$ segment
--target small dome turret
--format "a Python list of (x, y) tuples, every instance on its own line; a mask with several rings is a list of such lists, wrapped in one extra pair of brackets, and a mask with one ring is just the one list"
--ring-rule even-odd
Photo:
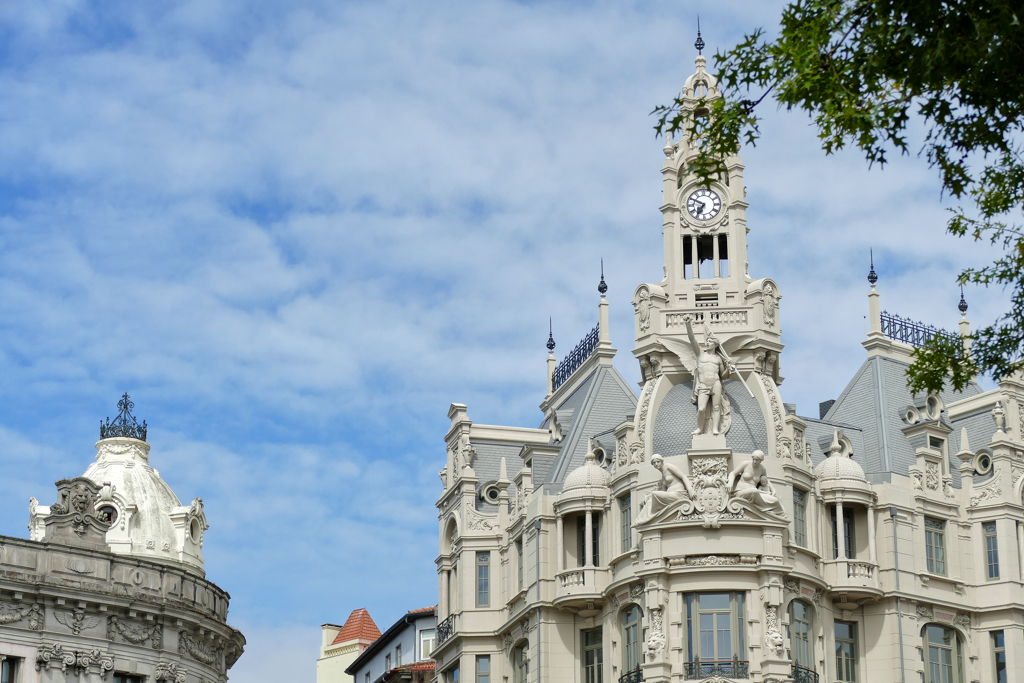
[(815, 472), (820, 482), (825, 486), (832, 482), (847, 481), (866, 485), (867, 481), (862, 467), (851, 458), (848, 454), (844, 453), (843, 438), (841, 430), (834, 430), (829, 457), (815, 468)]
[(597, 464), (597, 459), (594, 450), (594, 441), (590, 438), (585, 464), (574, 470), (566, 477), (563, 487), (563, 493), (571, 490), (595, 487), (608, 487), (612, 477), (604, 468)]

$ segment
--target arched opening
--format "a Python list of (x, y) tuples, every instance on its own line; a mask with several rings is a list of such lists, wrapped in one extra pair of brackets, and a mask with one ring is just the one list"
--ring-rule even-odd
[(513, 683), (527, 683), (529, 676), (529, 658), (528, 654), (529, 648), (529, 644), (527, 640), (523, 640), (513, 648), (513, 660), (512, 664), (513, 672)]
[(924, 626), (922, 630), (925, 664), (924, 679), (925, 683), (964, 683), (963, 643), (958, 633), (953, 628), (933, 623)]
[(623, 670), (626, 675), (640, 671), (641, 663), (641, 631), (640, 624), (642, 616), (642, 612), (639, 606), (635, 604), (630, 604), (623, 609), (620, 616), (623, 640)]
[(815, 635), (814, 616), (813, 609), (809, 603), (803, 600), (797, 599), (790, 603), (790, 637), (792, 661), (798, 674), (802, 671), (813, 673), (815, 671), (814, 642)]

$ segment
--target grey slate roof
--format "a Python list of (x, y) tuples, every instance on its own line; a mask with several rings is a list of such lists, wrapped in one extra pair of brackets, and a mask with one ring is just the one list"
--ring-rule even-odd
[[(653, 430), (653, 452), (666, 456), (685, 454), (692, 444), (692, 433), (697, 427), (697, 413), (691, 401), (692, 382), (684, 382), (671, 388), (659, 406)], [(767, 430), (762, 410), (756, 399), (750, 397), (742, 383), (736, 380), (727, 380), (724, 386), (730, 401), (732, 422), (728, 435), (729, 446), (736, 452), (750, 453), (757, 449), (768, 453)]]
[[(908, 363), (880, 356), (875, 356), (867, 359), (821, 421), (803, 417), (808, 423), (807, 434), (818, 458), (818, 438), (827, 435), (830, 439), (833, 426), (843, 427), (854, 446), (854, 456), (868, 475), (890, 473), (905, 475), (916, 460), (913, 447), (902, 431), (907, 425), (901, 419), (902, 410), (915, 401), (905, 381)], [(990, 441), (992, 429), (986, 435), (978, 422), (978, 416), (970, 416), (952, 423), (954, 430), (948, 445), (954, 486), (960, 487), (959, 464), (954, 455), (959, 448), (959, 428), (966, 425), (974, 449)], [(945, 405), (983, 392), (976, 383), (971, 383), (963, 392), (943, 391), (939, 394)], [(975, 430), (978, 434), (979, 442), (974, 444)], [(863, 459), (857, 458), (858, 448), (863, 455)], [(855, 433), (861, 442), (860, 447), (854, 437)]]

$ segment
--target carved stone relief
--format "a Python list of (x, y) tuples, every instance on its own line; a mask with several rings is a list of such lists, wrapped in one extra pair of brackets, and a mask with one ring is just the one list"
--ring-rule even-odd
[(22, 606), (4, 603), (0, 603), (0, 624), (4, 624), (13, 623), (22, 619), (28, 618), (28, 629), (37, 631), (42, 630), (44, 622), (44, 613), (41, 605), (37, 603), (30, 606)]
[(970, 507), (976, 507), (986, 501), (998, 499), (1001, 489), (1001, 482), (1002, 472), (998, 472), (986, 486), (974, 490), (974, 495), (971, 496), (971, 500)]
[(663, 611), (660, 607), (650, 611), (651, 627), (646, 646), (647, 661), (652, 662), (661, 660), (666, 644), (663, 626)]
[(173, 663), (161, 662), (156, 665), (154, 680), (158, 683), (162, 682), (171, 683), (186, 683), (187, 678), (184, 671), (178, 672), (178, 663)]
[(120, 635), (124, 642), (139, 645), (150, 639), (153, 649), (162, 649), (162, 628), (160, 624), (146, 625), (134, 625), (118, 618), (117, 616), (109, 616), (107, 622), (107, 639), (116, 642), (115, 635)]
[(467, 525), (467, 529), (472, 530), (489, 532), (497, 530), (498, 526), (497, 521), (492, 521), (487, 519), (470, 509), (466, 513)]
[(783, 427), (782, 420), (782, 415), (776, 395), (775, 386), (773, 380), (766, 374), (758, 374), (759, 377), (769, 398), (773, 421), (775, 436), (776, 450), (776, 454), (781, 456), (781, 447)]
[(647, 332), (650, 327), (650, 294), (647, 287), (642, 287), (637, 294), (637, 301), (634, 303), (635, 313), (637, 315), (639, 328), (641, 332)]
[(72, 612), (55, 610), (53, 614), (57, 621), (70, 629), (73, 635), (80, 635), (81, 631), (92, 628), (100, 623), (100, 617), (86, 617), (83, 610), (76, 610)]
[(649, 379), (644, 385), (640, 401), (640, 408), (636, 430), (636, 440), (639, 445), (640, 449), (639, 457), (637, 462), (642, 462), (644, 457), (643, 452), (645, 441), (648, 414), (655, 383), (655, 382)]
[(775, 324), (776, 318), (777, 298), (775, 289), (771, 282), (766, 282), (762, 290), (761, 296), (759, 300), (763, 307), (765, 324), (771, 326)]
[(773, 605), (768, 605), (765, 610), (766, 620), (766, 628), (764, 640), (766, 649), (778, 658), (782, 658), (784, 654), (784, 639), (779, 628), (777, 613), (777, 607)]
[(178, 653), (184, 656), (188, 656), (197, 661), (213, 668), (220, 669), (220, 656), (222, 648), (212, 646), (192, 636), (187, 631), (179, 631)]
[(87, 651), (67, 650), (60, 644), (44, 644), (38, 647), (35, 666), (37, 670), (59, 666), (63, 674), (67, 675), (68, 667), (72, 667), (75, 675), (80, 676), (83, 672), (94, 673), (105, 679), (113, 669), (114, 665), (113, 657), (96, 648)]
[(939, 487), (941, 479), (938, 464), (934, 462), (925, 462), (925, 484), (929, 490), (937, 490)]

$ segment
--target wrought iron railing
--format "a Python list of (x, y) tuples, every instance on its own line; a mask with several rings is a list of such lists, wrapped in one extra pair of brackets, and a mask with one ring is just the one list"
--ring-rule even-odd
[(147, 427), (145, 419), (140, 426), (131, 412), (135, 405), (130, 399), (126, 392), (117, 405), (119, 412), (116, 418), (112, 422), (108, 416), (106, 423), (100, 420), (100, 439), (123, 437), (146, 441), (147, 433)]
[(819, 683), (819, 675), (814, 670), (794, 664), (792, 667), (792, 673), (793, 683)]
[(436, 640), (438, 646), (455, 634), (455, 615), (453, 613), (436, 626)]
[(699, 680), (716, 676), (721, 678), (736, 679), (749, 679), (749, 661), (735, 658), (731, 660), (710, 660), (704, 661), (698, 660), (684, 663), (684, 680)]
[(882, 311), (881, 316), (881, 331), (885, 337), (917, 347), (923, 346), (929, 339), (937, 335), (953, 340), (958, 339), (957, 335), (941, 329)]
[(552, 377), (553, 387), (555, 390), (568, 379), (589, 357), (596, 348), (599, 338), (599, 324), (589, 332), (577, 345), (556, 367)]
[(643, 672), (639, 668), (624, 674), (618, 679), (620, 683), (640, 683), (644, 681)]

